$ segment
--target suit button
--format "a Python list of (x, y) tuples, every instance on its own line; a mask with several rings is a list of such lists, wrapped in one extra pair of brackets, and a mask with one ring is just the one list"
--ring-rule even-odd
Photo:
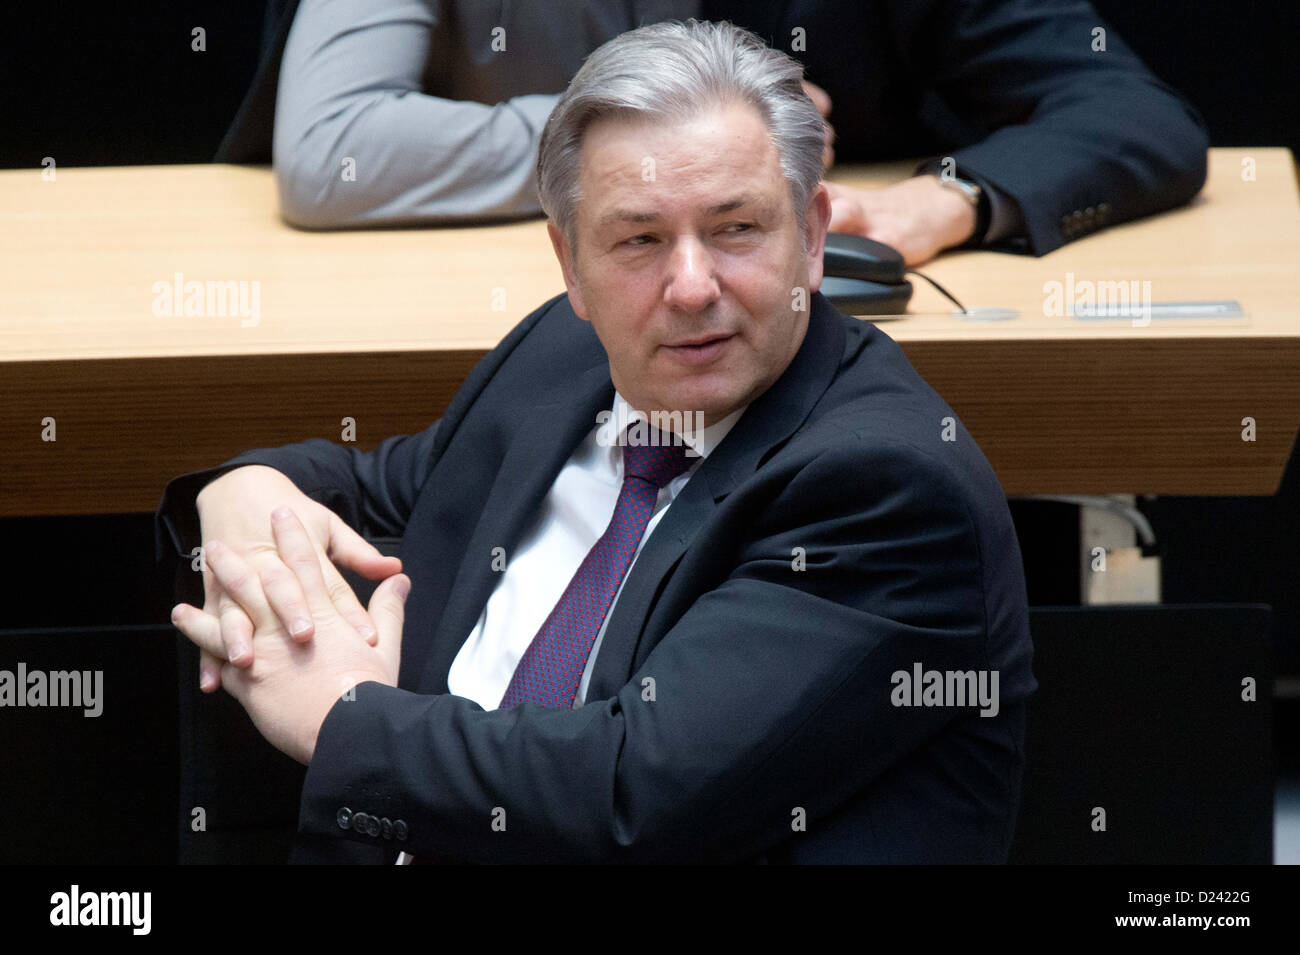
[(1095, 206), (1088, 206), (1084, 211), (1084, 215), (1086, 219), (1093, 219), (1096, 215), (1097, 211)]
[(1100, 220), (1105, 221), (1109, 216), (1110, 212), (1110, 208), (1108, 204), (1104, 202), (1098, 204), (1097, 210)]
[(353, 830), (359, 833), (364, 833), (366, 829), (366, 824), (368, 817), (366, 813), (358, 812), (353, 815), (351, 822)]
[(338, 810), (336, 817), (337, 824), (340, 829), (346, 830), (350, 828), (353, 815), (352, 811), (348, 807), (343, 807)]
[(378, 818), (371, 815), (367, 817), (366, 826), (366, 834), (372, 837), (377, 837), (382, 829)]
[(408, 834), (408, 827), (405, 821), (399, 819), (393, 822), (393, 833), (395, 838), (399, 841), (406, 841)]
[(393, 837), (393, 826), (391, 821), (385, 817), (380, 820), (382, 838), (390, 841)]

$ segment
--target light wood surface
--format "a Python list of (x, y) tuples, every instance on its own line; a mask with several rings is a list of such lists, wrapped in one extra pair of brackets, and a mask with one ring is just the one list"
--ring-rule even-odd
[[(273, 178), (268, 169), (225, 166), (62, 168), (51, 183), (37, 170), (0, 171), (0, 438), (4, 443), (0, 515), (150, 511), (169, 476), (218, 462), (243, 449), (319, 436), (339, 440), (343, 416), (355, 418), (359, 446), (424, 427), (440, 413), (470, 367), (524, 315), (564, 287), (541, 221), (478, 228), (303, 233), (279, 222)], [(950, 305), (921, 281), (906, 316), (877, 320), (963, 419), (992, 462), (1008, 494), (1086, 492), (1269, 494), (1275, 490), (1300, 422), (1300, 214), (1293, 157), (1286, 149), (1212, 150), (1209, 184), (1190, 206), (1093, 235), (1040, 258), (981, 252), (948, 254), (922, 268), (970, 306), (1013, 308), (1019, 317), (992, 323), (953, 316)], [(1155, 302), (1236, 299), (1243, 318), (1088, 321), (1044, 314), (1046, 282), (1146, 281)], [(257, 283), (258, 317), (157, 315), (158, 283), (171, 286), (180, 281)], [(910, 164), (837, 170), (837, 180), (870, 187), (903, 177)], [(41, 441), (42, 420), (55, 419), (57, 441)], [(1241, 441), (1244, 417), (1256, 421), (1257, 441)]]

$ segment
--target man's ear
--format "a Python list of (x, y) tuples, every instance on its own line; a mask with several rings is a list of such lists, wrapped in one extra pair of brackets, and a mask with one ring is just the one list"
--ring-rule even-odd
[(548, 220), (547, 229), (554, 251), (561, 267), (569, 298), (575, 314), (587, 321), (579, 283), (577, 279), (572, 251), (560, 229), (552, 222)]
[(826, 236), (831, 218), (831, 206), (829, 192), (823, 182), (819, 182), (809, 200), (804, 222), (804, 234), (806, 242), (810, 285), (810, 291), (814, 292), (818, 291), (824, 274), (823, 257)]

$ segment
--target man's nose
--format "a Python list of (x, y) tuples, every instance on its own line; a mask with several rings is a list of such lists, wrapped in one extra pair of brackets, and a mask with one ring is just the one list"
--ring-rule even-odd
[(687, 238), (676, 243), (668, 262), (669, 271), (665, 291), (665, 302), (671, 307), (690, 312), (699, 311), (715, 302), (720, 296), (720, 289), (715, 272), (715, 262), (713, 256), (704, 244), (693, 238)]

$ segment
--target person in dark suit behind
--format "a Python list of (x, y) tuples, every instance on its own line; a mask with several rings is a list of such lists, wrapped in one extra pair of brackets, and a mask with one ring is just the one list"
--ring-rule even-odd
[[(862, 190), (830, 183), (833, 202), (831, 231), (861, 233), (896, 247), (914, 264), (957, 244), (1043, 255), (1099, 230), (1189, 202), (1205, 184), (1209, 138), (1199, 112), (1153, 74), (1086, 0), (705, 0), (712, 18), (730, 17), (781, 48), (800, 46), (792, 55), (804, 63), (808, 80), (822, 87), (833, 106), (837, 159), (855, 161), (926, 156), (913, 177), (882, 189)], [(977, 215), (964, 219), (942, 200), (966, 194)]]
[(534, 156), (545, 118), (587, 52), (626, 29), (668, 18), (730, 19), (804, 62), (814, 99), (835, 124), (837, 159), (858, 162), (927, 156), (911, 178), (870, 191), (832, 184), (832, 231), (858, 233), (894, 246), (914, 265), (954, 245), (982, 246), (1041, 255), (1092, 232), (1184, 203), (1205, 183), (1208, 138), (1199, 113), (1150, 72), (1086, 1), (1070, 0), (640, 0), (596, 6), (584, 0), (544, 0), (516, 6), (437, 0), (288, 0), (250, 92), (220, 149), (217, 162), (273, 162), (285, 220), (306, 228), (458, 223), (537, 214)]
[[(568, 290), (527, 316), (472, 372), (441, 419), (420, 434), (388, 438), (369, 453), (319, 440), (255, 451), (168, 484), (159, 527), (186, 561), (195, 538), (204, 539), (206, 606), (177, 605), (172, 619), (204, 652), (203, 687), (232, 692), (269, 742), (308, 766), (299, 809), (300, 859), (538, 861), (1000, 862), (1008, 857), (1022, 779), (1026, 702), (1035, 688), (1021, 558), (1000, 485), (968, 432), (881, 330), (836, 312), (817, 291), (830, 202), (819, 176), (824, 122), (800, 86), (800, 65), (730, 24), (646, 26), (603, 45), (580, 70), (548, 121), (539, 156), (540, 194)], [(381, 579), (366, 613), (340, 581), (334, 561)], [(401, 535), (400, 567), (363, 542), (361, 535)]]

